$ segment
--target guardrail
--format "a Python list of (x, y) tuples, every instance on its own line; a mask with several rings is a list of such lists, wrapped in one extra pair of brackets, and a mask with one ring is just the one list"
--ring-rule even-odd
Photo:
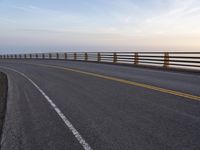
[(62, 60), (68, 60), (83, 61), (104, 62), (117, 64), (131, 64), (136, 65), (155, 66), (162, 67), (166, 69), (171, 68), (179, 68), (196, 70), (200, 70), (200, 52), (76, 52), (72, 53), (72, 52), (67, 53), (61, 52), (63, 53), (44, 53), (24, 54), (4, 55), (0, 55), (0, 59), (41, 59)]

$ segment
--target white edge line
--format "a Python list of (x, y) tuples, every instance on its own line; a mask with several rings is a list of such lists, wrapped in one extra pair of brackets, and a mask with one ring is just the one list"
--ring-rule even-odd
[(67, 118), (56, 105), (45, 93), (36, 83), (23, 73), (20, 72), (16, 70), (9, 67), (4, 67), (0, 66), (2, 68), (13, 71), (19, 74), (25, 78), (33, 84), (36, 88), (45, 98), (54, 109), (59, 116), (63, 121), (65, 124), (70, 130), (84, 149), (85, 150), (92, 150), (92, 149), (89, 145), (80, 134), (75, 128), (72, 124)]

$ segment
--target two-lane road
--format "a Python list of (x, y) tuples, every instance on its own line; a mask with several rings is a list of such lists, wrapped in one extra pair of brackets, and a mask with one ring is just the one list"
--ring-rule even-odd
[(188, 74), (147, 69), (83, 62), (39, 60), (38, 61), (0, 60), (0, 71), (7, 73), (9, 81), (9, 90), (6, 119), (1, 144), (3, 150), (23, 150), (42, 149), (46, 150), (87, 149), (108, 150), (106, 149), (121, 150), (128, 150), (132, 149), (143, 150), (170, 149), (179, 150), (196, 150), (200, 149), (200, 76), (196, 74)]

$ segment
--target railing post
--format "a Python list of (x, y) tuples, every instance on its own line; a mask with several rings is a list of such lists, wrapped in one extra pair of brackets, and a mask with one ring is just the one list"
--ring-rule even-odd
[(36, 59), (38, 59), (38, 54), (36, 54)]
[(134, 53), (134, 64), (137, 65), (139, 64), (139, 54), (138, 53)]
[(77, 60), (77, 55), (78, 54), (74, 53), (74, 60)]
[(89, 53), (85, 52), (85, 61), (88, 61), (88, 54)]
[(20, 53), (19, 55), (19, 59), (23, 58), (22, 57)]
[(53, 54), (49, 53), (49, 59), (52, 59), (52, 55)]
[(42, 59), (45, 59), (45, 56), (43, 52), (42, 55)]
[(56, 58), (59, 59), (59, 53), (56, 53)]
[(101, 62), (101, 53), (99, 51), (97, 54), (97, 61), (100, 62)]
[(30, 59), (32, 59), (32, 54), (30, 54)]
[(166, 52), (164, 54), (164, 61), (163, 66), (164, 68), (168, 68), (169, 66), (169, 60), (170, 62), (169, 58), (169, 54), (170, 53)]
[(24, 59), (26, 59), (26, 54), (24, 54)]
[(64, 59), (67, 60), (67, 53), (64, 53)]
[(117, 53), (115, 51), (113, 54), (113, 63), (117, 63)]

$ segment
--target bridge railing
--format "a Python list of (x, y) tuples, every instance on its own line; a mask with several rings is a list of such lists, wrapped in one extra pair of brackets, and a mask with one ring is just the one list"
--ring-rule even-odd
[(24, 54), (2, 55), (0, 55), (0, 59), (43, 59), (62, 60), (66, 60), (83, 61), (104, 62), (118, 64), (131, 64), (136, 65), (153, 66), (162, 67), (167, 69), (168, 68), (182, 68), (187, 69), (200, 70), (200, 52), (67, 52), (69, 53), (61, 52), (57, 53), (42, 53)]

